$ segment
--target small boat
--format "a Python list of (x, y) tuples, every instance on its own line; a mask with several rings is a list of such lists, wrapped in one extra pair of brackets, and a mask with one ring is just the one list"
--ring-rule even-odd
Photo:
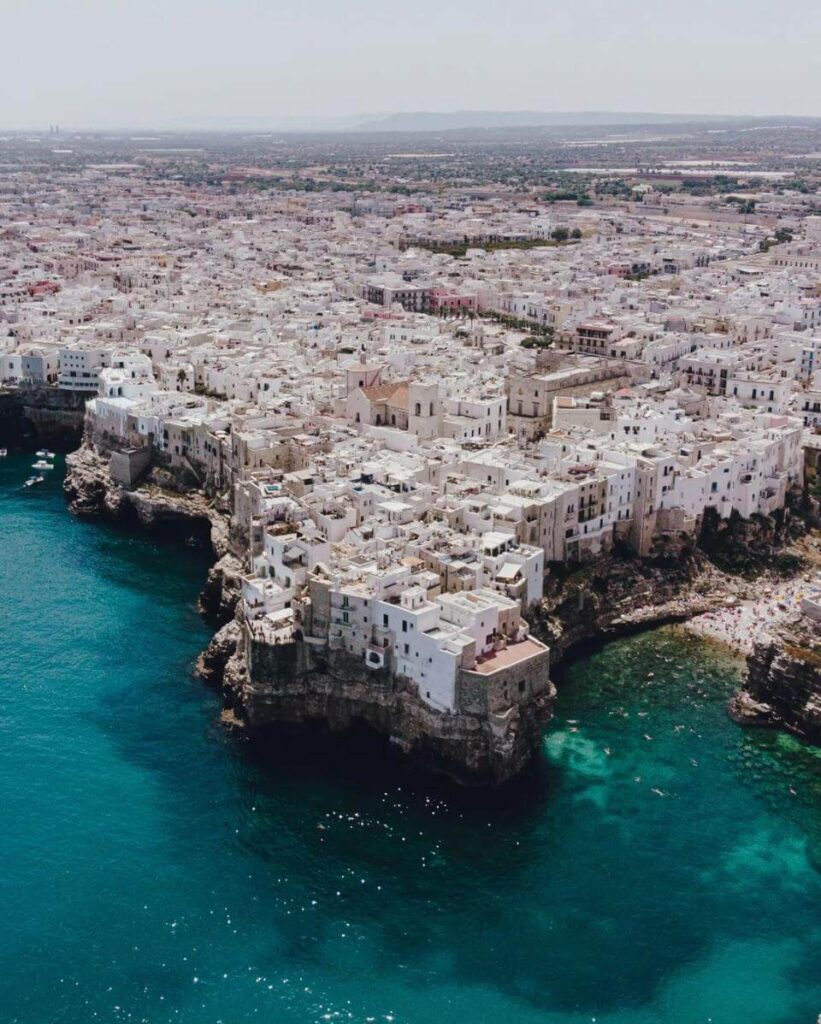
[(31, 487), (35, 485), (43, 483), (45, 479), (42, 475), (36, 475), (28, 478), (25, 482), (25, 487)]
[(45, 470), (51, 470), (55, 467), (53, 464), (43, 459), (40, 459), (32, 465), (32, 469)]
[(55, 459), (55, 453), (45, 449), (41, 449), (36, 451), (37, 457), (43, 459)]
[(5, 448), (0, 448), (0, 458), (5, 458), (8, 454), (8, 450)]

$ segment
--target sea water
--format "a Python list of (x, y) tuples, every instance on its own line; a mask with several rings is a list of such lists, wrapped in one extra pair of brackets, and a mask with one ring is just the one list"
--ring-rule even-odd
[(821, 1009), (821, 752), (779, 733), (742, 730), (726, 718), (724, 704), (738, 678), (739, 664), (716, 649), (668, 628), (610, 644), (560, 675), (560, 701), (535, 768), (521, 782), (493, 793), (463, 792), (419, 778), (359, 739), (337, 746), (306, 736), (277, 739), (261, 752), (221, 729), (218, 697), (195, 680), (192, 663), (210, 636), (195, 607), (208, 564), (198, 552), (70, 517), (60, 491), (61, 464), (36, 488), (21, 487), (33, 458), (0, 459), (0, 910), (0, 1023), (146, 1022), (303, 1024), (324, 1021), (549, 1024), (814, 1024)]

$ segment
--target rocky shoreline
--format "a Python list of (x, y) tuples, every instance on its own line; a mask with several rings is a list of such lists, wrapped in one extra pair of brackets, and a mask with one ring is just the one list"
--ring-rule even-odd
[(0, 446), (12, 449), (46, 446), (57, 451), (65, 452), (74, 450), (81, 441), (83, 432), (86, 400), (91, 393), (66, 391), (43, 385), (0, 387)]
[(601, 559), (568, 576), (546, 580), (544, 598), (539, 607), (528, 616), (537, 636), (550, 645), (554, 663), (561, 662), (590, 641), (611, 639), (658, 626), (685, 622), (693, 617), (722, 607), (730, 595), (741, 596), (751, 587), (746, 581), (720, 572), (703, 556), (693, 554), (674, 563), (616, 556)]
[(151, 482), (150, 478), (134, 489), (128, 489), (115, 483), (109, 471), (107, 459), (88, 445), (84, 444), (66, 458), (67, 471), (63, 486), (70, 512), (80, 517), (98, 518), (162, 535), (170, 536), (209, 549), (215, 560), (200, 596), (200, 608), (210, 622), (220, 627), (233, 618), (241, 587), (242, 563), (230, 548), (230, 521), (228, 515), (215, 507), (214, 502), (197, 492), (181, 493)]
[(374, 672), (348, 653), (296, 643), (274, 644), (254, 626), (232, 621), (217, 634), (202, 658), (202, 669), (221, 684), (232, 723), (263, 742), (283, 726), (315, 724), (333, 734), (363, 725), (403, 756), (433, 772), (465, 785), (502, 784), (521, 773), (538, 747), (542, 731), (551, 718), (556, 694), (554, 686), (531, 700), (496, 713), (486, 708), (470, 714), (436, 712), (423, 703), (416, 692), (388, 671)]
[[(373, 673), (364, 673), (360, 662), (337, 652), (313, 658), (303, 645), (279, 645), (254, 636), (254, 627), (243, 622), (240, 607), (236, 616), (217, 632), (198, 663), (201, 677), (222, 688), (230, 726), (264, 736), (273, 724), (321, 722), (333, 732), (363, 722), (390, 738), (395, 746), (418, 761), (461, 782), (503, 782), (519, 773), (538, 748), (540, 732), (552, 717), (555, 689), (529, 710), (515, 709), (515, 714), (488, 727), (480, 720), (434, 714), (411, 692), (386, 681), (375, 687)], [(565, 663), (588, 644), (671, 623), (686, 622), (690, 617), (725, 606), (729, 591), (741, 597), (752, 585), (716, 570), (706, 559), (695, 557), (672, 567), (635, 559), (612, 558), (590, 566), (553, 585), (551, 592), (529, 619), (534, 636), (551, 646), (551, 667)]]
[(807, 618), (781, 624), (769, 635), (755, 642), (747, 661), (747, 671), (743, 688), (731, 700), (729, 710), (731, 717), (740, 724), (783, 728), (815, 745), (821, 745), (821, 632), (817, 623)]
[[(246, 735), (266, 739), (277, 724), (318, 723), (335, 732), (361, 723), (389, 739), (391, 746), (431, 769), (462, 782), (502, 783), (520, 772), (538, 749), (541, 731), (552, 716), (555, 688), (530, 705), (514, 706), (507, 715), (443, 715), (431, 711), (414, 693), (393, 681), (375, 685), (374, 674), (340, 652), (312, 652), (303, 644), (279, 644), (260, 638), (243, 618), (239, 599), (244, 565), (230, 547), (230, 517), (200, 492), (172, 490), (160, 472), (149, 472), (136, 488), (125, 488), (112, 480), (106, 457), (86, 442), (68, 458), (64, 487), (71, 511), (79, 516), (97, 517), (207, 545), (215, 558), (200, 599), (201, 611), (218, 629), (198, 661), (197, 671), (206, 682), (222, 689), (226, 713), (223, 719)], [(556, 666), (590, 643), (688, 619), (724, 607), (729, 599), (744, 599), (754, 592), (755, 584), (718, 570), (703, 554), (695, 551), (684, 558), (652, 560), (613, 556), (566, 574), (558, 570), (548, 578), (544, 600), (528, 616), (533, 634), (551, 647), (551, 663)], [(735, 703), (732, 717), (745, 723), (767, 717), (751, 692)], [(769, 716), (791, 728), (789, 716), (777, 710)]]
[(66, 458), (67, 471), (63, 486), (71, 512), (79, 516), (96, 517), (126, 524), (135, 524), (150, 532), (173, 534), (183, 539), (202, 543), (207, 542), (219, 558), (227, 552), (228, 518), (214, 509), (213, 503), (198, 492), (181, 493), (162, 488), (148, 479), (137, 488), (129, 489), (115, 483), (108, 468), (108, 459), (84, 444)]

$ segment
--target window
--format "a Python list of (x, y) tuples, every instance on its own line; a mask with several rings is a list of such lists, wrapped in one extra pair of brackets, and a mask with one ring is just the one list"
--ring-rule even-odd
[(402, 620), (402, 630), (403, 632), (407, 632), (408, 628), (408, 624), (407, 620)]

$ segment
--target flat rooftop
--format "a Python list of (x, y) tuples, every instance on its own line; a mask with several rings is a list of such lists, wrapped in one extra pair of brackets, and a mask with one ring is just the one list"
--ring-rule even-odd
[(531, 658), (539, 654), (546, 653), (549, 649), (538, 641), (529, 638), (519, 643), (511, 645), (502, 650), (477, 660), (474, 671), (480, 674), (492, 674), (499, 670), (508, 668)]

